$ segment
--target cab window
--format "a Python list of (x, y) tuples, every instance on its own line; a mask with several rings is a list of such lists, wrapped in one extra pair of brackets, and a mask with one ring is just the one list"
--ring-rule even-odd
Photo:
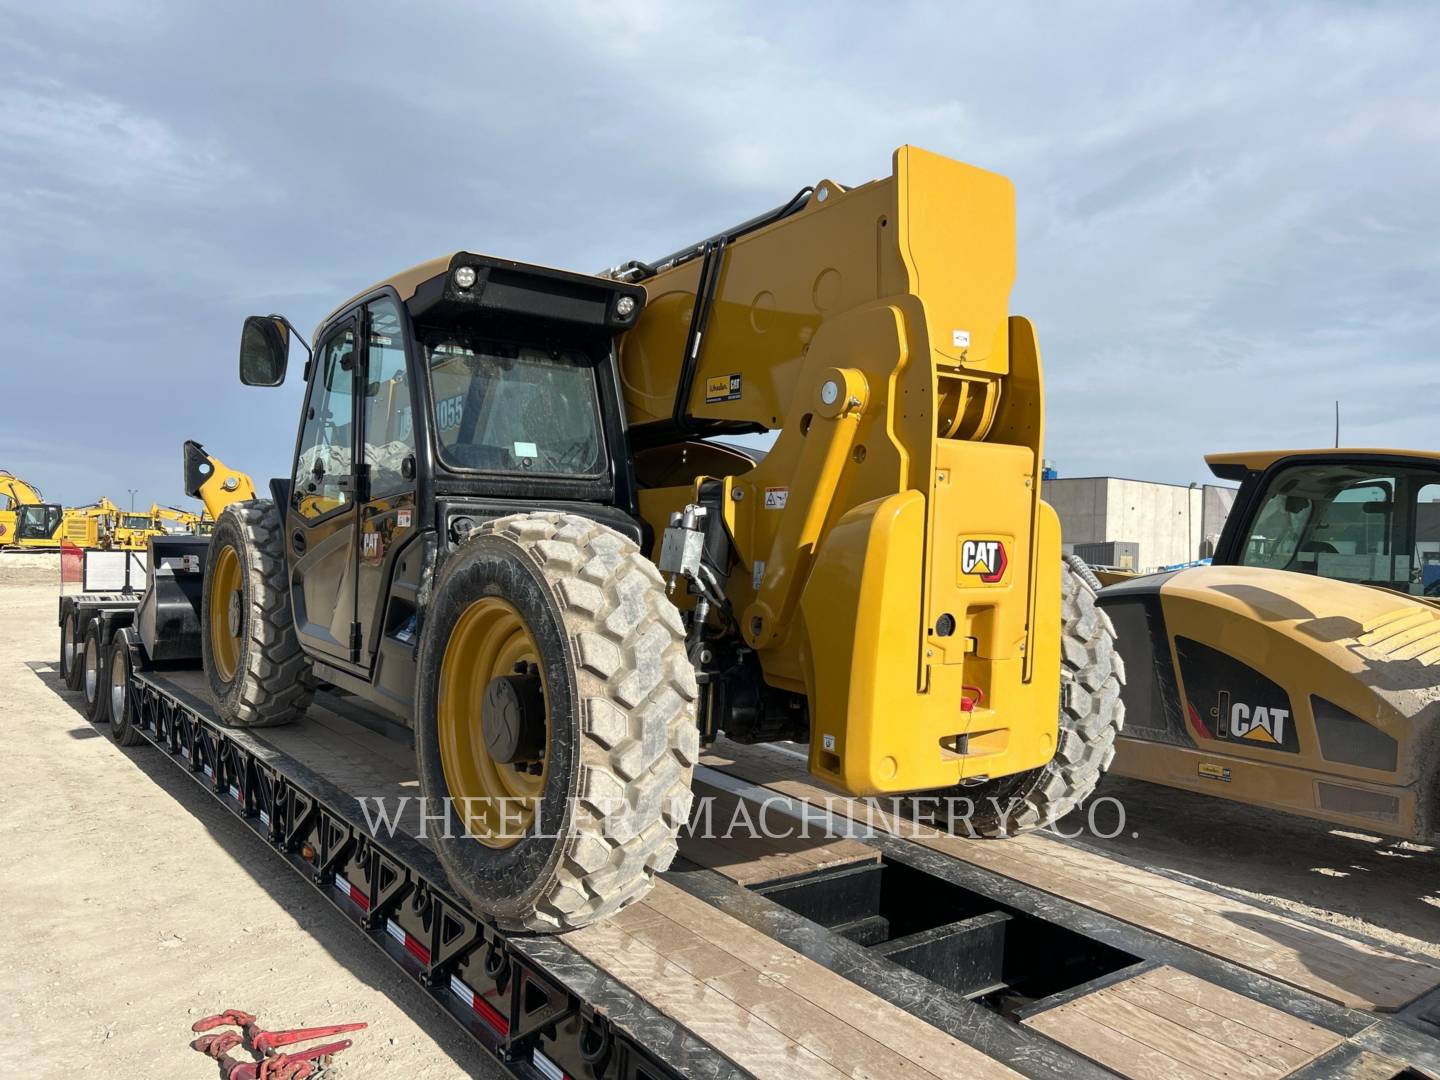
[(441, 458), (453, 467), (491, 472), (568, 477), (594, 477), (606, 472), (594, 358), (576, 350), (540, 348), (528, 345), (484, 340), (447, 330), (426, 332), (424, 339)]
[(402, 323), (398, 306), (388, 297), (368, 304), (366, 384), (364, 400), (364, 460), (370, 467), (370, 492), (373, 497), (382, 497), (412, 487), (414, 482), (403, 477), (403, 462), (414, 454), (415, 446)]
[(1278, 470), (1270, 480), (1263, 501), (1252, 520), (1242, 546), (1240, 564), (1293, 571), (1420, 594), (1440, 571), (1440, 501), (1440, 470), (1394, 468), (1381, 465), (1301, 463)]
[(319, 518), (346, 504), (351, 495), (341, 488), (339, 481), (351, 473), (353, 438), (353, 389), (355, 332), (351, 324), (337, 332), (324, 343), (318, 353), (318, 367), (311, 386), (293, 480), (293, 502), (299, 513), (308, 518)]

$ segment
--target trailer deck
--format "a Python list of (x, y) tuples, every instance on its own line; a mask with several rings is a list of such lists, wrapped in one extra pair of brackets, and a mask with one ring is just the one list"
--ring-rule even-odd
[[(211, 791), (432, 997), (487, 1052), (517, 1076), (626, 1078), (763, 1076), (1030, 1077), (1407, 1077), (1440, 1074), (1440, 969), (1422, 959), (1128, 865), (1047, 836), (976, 842), (919, 825), (881, 806), (843, 801), (810, 779), (803, 760), (783, 747), (716, 744), (696, 772), (697, 800), (719, 823), (768, 815), (771, 833), (683, 838), (680, 858), (646, 898), (606, 922), (557, 938), (503, 933), (455, 898), (423, 836), (413, 758), (405, 730), (341, 695), (322, 694), (304, 724), (250, 731), (222, 728), (205, 702), (199, 671), (137, 672), (130, 689), (147, 738)], [(361, 799), (407, 802), (394, 831), (372, 829)]]

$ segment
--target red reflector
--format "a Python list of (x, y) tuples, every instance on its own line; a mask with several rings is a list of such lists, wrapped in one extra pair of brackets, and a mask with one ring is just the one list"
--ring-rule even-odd
[(480, 996), (476, 994), (473, 998), (472, 1006), (475, 1012), (479, 1015), (502, 1035), (508, 1034), (508, 1022), (498, 1011)]
[(1199, 732), (1206, 738), (1215, 738), (1193, 705), (1187, 702), (1187, 709), (1194, 725)]
[(424, 964), (428, 965), (430, 961), (430, 953), (428, 949), (407, 933), (405, 938), (404, 945), (408, 951)]

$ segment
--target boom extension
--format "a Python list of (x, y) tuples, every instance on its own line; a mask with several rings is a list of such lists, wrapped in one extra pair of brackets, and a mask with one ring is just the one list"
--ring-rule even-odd
[[(808, 699), (811, 768), (856, 793), (916, 790), (1031, 769), (1047, 762), (1054, 752), (1059, 688), (1059, 526), (1035, 483), (1043, 433), (1040, 362), (1031, 324), (1006, 312), (1014, 271), (1014, 189), (1000, 176), (906, 146), (895, 153), (893, 176), (851, 189), (823, 180), (800, 201), (638, 271), (649, 296), (640, 321), (622, 342), (620, 368), (642, 486), (641, 510), (658, 530), (686, 504), (711, 505), (732, 551), (725, 598), (743, 650), (754, 651), (769, 687)], [(744, 455), (705, 455), (706, 473), (683, 485), (647, 484), (647, 477), (683, 475), (678, 462), (698, 456), (697, 436), (748, 430), (775, 432), (774, 448), (757, 464)], [(733, 718), (715, 722), (735, 734)]]

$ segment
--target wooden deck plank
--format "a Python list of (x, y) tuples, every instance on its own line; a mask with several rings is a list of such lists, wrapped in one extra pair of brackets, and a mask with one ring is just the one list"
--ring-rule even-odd
[[(1156, 987), (1144, 985), (1139, 978), (1110, 987), (1110, 995), (1127, 1004), (1179, 1025), (1205, 1039), (1237, 1051), (1284, 1074), (1314, 1059), (1315, 1054), (1273, 1037), (1241, 1020), (1218, 1014), (1204, 1007), (1188, 1003)], [(1242, 1017), (1251, 1010), (1242, 1007)], [(1343, 1040), (1336, 1036), (1335, 1045)]]
[(865, 1018), (853, 1016), (843, 1020), (803, 999), (767, 976), (748, 968), (742, 971), (705, 979), (708, 985), (744, 1007), (753, 1015), (781, 1030), (841, 1072), (856, 1076), (874, 1077), (878, 1080), (935, 1080), (935, 1074), (911, 1061), (905, 1056), (903, 1047), (885, 1047), (866, 1033)]
[(1055, 1039), (1080, 1054), (1130, 1080), (1213, 1080), (1212, 1074), (1195, 1069), (1123, 1033), (1078, 1012), (1068, 1012), (1062, 1007), (1031, 1018), (1026, 1025)]
[(1275, 1009), (1235, 1011), (1233, 1007), (1236, 993), (1166, 965), (1142, 973), (1143, 984), (1159, 988), (1180, 1001), (1201, 1006), (1212, 1012), (1231, 1016), (1247, 1026), (1256, 1027), (1278, 1040), (1286, 1042), (1314, 1056), (1319, 1056), (1343, 1041), (1338, 1034)]
[(644, 947), (612, 923), (599, 923), (566, 936), (568, 944), (720, 1051), (741, 1067), (759, 1077), (797, 1077), (806, 1080), (839, 1080), (846, 1076), (783, 1033), (649, 948)]
[(679, 839), (680, 855), (747, 887), (858, 862), (879, 862), (879, 852), (854, 840), (826, 836), (820, 829), (809, 829), (810, 835), (763, 836), (755, 805), (746, 799), (742, 812), (741, 800), (731, 793), (696, 782), (695, 798), (708, 800), (706, 815), (698, 818), (700, 829), (710, 835), (701, 838), (683, 832)]
[(906, 1059), (938, 1078), (1012, 1078), (1017, 1075), (1009, 1068), (785, 946), (669, 884), (660, 881), (642, 903), (743, 961), (747, 966), (844, 1023), (860, 1027), (879, 1044), (900, 1050)]
[(1187, 1026), (1127, 1002), (1107, 991), (1102, 990), (1071, 1002), (1067, 1008), (1124, 1033), (1139, 1043), (1161, 1052), (1191, 1068), (1221, 1080), (1276, 1080), (1292, 1070), (1283, 1066), (1279, 1068), (1217, 1043)]
[[(1164, 1076), (1172, 1061), (1189, 1072), (1217, 1080), (1280, 1080), (1345, 1042), (1341, 1036), (1173, 968), (1161, 967), (1094, 991), (1059, 1006), (1028, 1017), (1023, 1023), (1128, 1078)], [(1104, 1034), (1105, 1030), (1124, 1037), (1125, 1043)], [(1149, 1053), (1134, 1052), (1141, 1046)]]
[[(1041, 837), (1018, 837), (1002, 842), (973, 840), (894, 818), (888, 811), (861, 803), (836, 805), (858, 823), (900, 835), (945, 854), (1014, 879), (1159, 934), (1215, 956), (1350, 1007), (1386, 1011), (1399, 1009), (1440, 984), (1440, 967), (1409, 959), (1246, 903)], [(803, 759), (779, 749), (721, 743), (710, 749), (702, 763), (794, 798), (821, 803), (840, 794), (809, 777)]]

